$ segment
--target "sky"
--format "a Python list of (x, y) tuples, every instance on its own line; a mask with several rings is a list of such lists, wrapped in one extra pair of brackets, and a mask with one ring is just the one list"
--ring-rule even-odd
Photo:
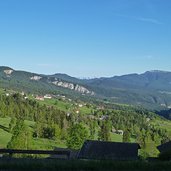
[(0, 66), (9, 66), (16, 70), (22, 70), (45, 74), (64, 73), (81, 78), (108, 77), (116, 75), (121, 75), (131, 73), (142, 73), (151, 70), (160, 70), (171, 71), (171, 5), (171, 0), (0, 0)]

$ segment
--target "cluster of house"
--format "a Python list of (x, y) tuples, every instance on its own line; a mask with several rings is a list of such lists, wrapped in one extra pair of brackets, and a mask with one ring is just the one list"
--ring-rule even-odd
[(43, 96), (36, 96), (35, 99), (37, 100), (44, 101), (44, 99), (52, 99), (52, 96), (48, 94), (47, 94)]
[[(53, 95), (47, 94), (43, 96), (42, 95), (38, 95), (34, 98), (37, 100), (44, 101), (46, 99), (58, 98), (64, 100), (62, 101), (68, 100), (70, 102), (73, 100), (71, 99), (67, 99), (66, 96), (62, 95)], [(34, 95), (33, 94), (33, 96), (34, 96)]]
[[(57, 148), (54, 150), (60, 151), (60, 150), (64, 151), (68, 151), (70, 155), (69, 154), (69, 159), (79, 159), (98, 160), (138, 160), (138, 151), (140, 148), (139, 144), (135, 143), (130, 143), (112, 142), (100, 141), (92, 140), (88, 140), (86, 141), (85, 141), (81, 149), (79, 150), (61, 149)], [(171, 140), (170, 142), (163, 144), (157, 147), (160, 152), (165, 152), (169, 150), (171, 150)], [(63, 158), (68, 159), (68, 156), (54, 155), (53, 154), (52, 158)]]

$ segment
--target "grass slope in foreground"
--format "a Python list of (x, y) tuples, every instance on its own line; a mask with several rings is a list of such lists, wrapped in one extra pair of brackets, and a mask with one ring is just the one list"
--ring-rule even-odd
[[(62, 141), (58, 141), (42, 138), (33, 138), (32, 141), (32, 149), (53, 149), (57, 146), (63, 148), (61, 147), (66, 147), (65, 143)], [(8, 143), (11, 139), (12, 135), (13, 134), (9, 133), (8, 129), (11, 118), (7, 117), (5, 118), (0, 118), (0, 148), (6, 148)], [(30, 121), (26, 120), (25, 119), (25, 124), (29, 126), (31, 130), (35, 123), (35, 122)]]

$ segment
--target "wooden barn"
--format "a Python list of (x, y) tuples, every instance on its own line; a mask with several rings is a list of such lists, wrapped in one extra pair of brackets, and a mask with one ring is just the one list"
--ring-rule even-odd
[(57, 147), (53, 150), (60, 153), (58, 154), (54, 154), (49, 157), (49, 158), (62, 159), (76, 159), (78, 154), (79, 150), (75, 150), (66, 148), (57, 148)]
[(135, 143), (126, 143), (114, 142), (96, 141), (88, 140), (86, 141), (85, 141), (78, 155), (78, 158), (81, 159), (85, 159), (104, 160), (137, 160), (138, 158), (138, 149), (140, 149), (140, 148), (139, 144)]
[(157, 148), (160, 152), (161, 153), (169, 151), (171, 151), (171, 141), (170, 141), (168, 142), (167, 142), (158, 146)]

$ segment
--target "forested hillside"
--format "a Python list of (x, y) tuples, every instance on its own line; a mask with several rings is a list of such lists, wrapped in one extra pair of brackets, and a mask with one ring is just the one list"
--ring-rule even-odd
[[(55, 147), (67, 147), (77, 149), (81, 147), (85, 139), (94, 139), (110, 141), (138, 142), (142, 148), (141, 153), (142, 156), (149, 156), (147, 155), (155, 156), (157, 155), (157, 151), (155, 147), (163, 142), (168, 141), (171, 137), (171, 122), (161, 118), (155, 114), (142, 109), (139, 110), (133, 107), (125, 106), (115, 109), (109, 108), (99, 108), (98, 106), (87, 104), (87, 113), (83, 110), (79, 113), (70, 108), (63, 109), (59, 109), (61, 102), (56, 98), (56, 104), (44, 101), (43, 104), (33, 99), (25, 98), (25, 96), (18, 93), (14, 93), (8, 96), (4, 94), (0, 94), (0, 130), (2, 133), (0, 139), (0, 146), (2, 147), (24, 149), (52, 149)], [(167, 125), (167, 128), (161, 125)], [(3, 138), (6, 141), (2, 141)]]

